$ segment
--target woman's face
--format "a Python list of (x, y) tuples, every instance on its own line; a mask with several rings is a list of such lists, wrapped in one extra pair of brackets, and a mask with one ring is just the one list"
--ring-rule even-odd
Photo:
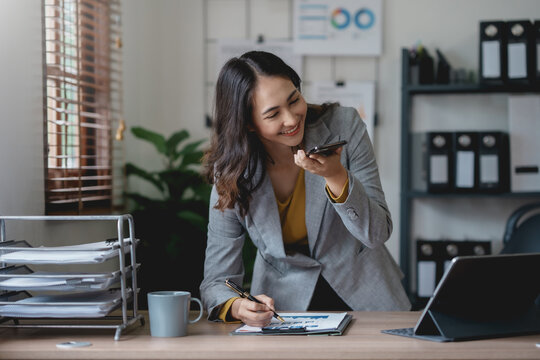
[(289, 147), (296, 146), (300, 144), (303, 138), (305, 121), (307, 110), (307, 105), (302, 95), (294, 85), (291, 80), (283, 77), (271, 76), (258, 76), (257, 84), (253, 96), (253, 128), (266, 148), (282, 145)]

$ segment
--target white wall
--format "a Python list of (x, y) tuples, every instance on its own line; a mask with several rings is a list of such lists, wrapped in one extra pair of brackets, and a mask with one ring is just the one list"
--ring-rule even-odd
[(41, 6), (39, 1), (32, 0), (20, 1), (13, 0), (0, 2), (0, 41), (2, 52), (0, 60), (0, 147), (0, 214), (6, 215), (42, 213), (44, 208), (43, 179), (43, 119), (41, 29)]
[[(175, 131), (186, 128), (191, 134), (193, 139), (207, 138), (208, 134), (204, 124), (204, 79), (202, 16), (203, 2), (199, 0), (160, 0), (156, 1), (138, 0), (124, 0), (122, 4), (124, 37), (124, 107), (127, 127), (142, 126), (169, 136)], [(133, 162), (148, 170), (155, 170), (163, 166), (153, 147), (147, 143), (136, 139), (127, 130), (126, 135), (126, 145), (127, 161)], [(150, 189), (136, 179), (129, 179), (131, 189), (155, 194), (154, 189)]]
[[(227, 35), (256, 37), (261, 32), (268, 38), (282, 38), (290, 35), (290, 0), (208, 0), (206, 11), (202, 0), (123, 0), (125, 115), (128, 127), (140, 125), (165, 133), (184, 128), (188, 128), (195, 138), (209, 137), (209, 132), (204, 126), (204, 114), (209, 110), (207, 90), (204, 81), (209, 63), (205, 64), (205, 52), (212, 56), (214, 44), (210, 40)], [(540, 18), (540, 8), (538, 0), (384, 0), (384, 17), (383, 55), (379, 59), (352, 57), (310, 57), (305, 60), (305, 80), (377, 80), (377, 107), (380, 123), (375, 136), (376, 152), (383, 184), (395, 224), (388, 246), (396, 259), (399, 250), (400, 98), (400, 48), (420, 41), (430, 49), (439, 46), (453, 66), (476, 69), (478, 60), (478, 22), (482, 19)], [(43, 214), (43, 136), (41, 40), (41, 0), (1, 0), (0, 5), (0, 42), (2, 53), (0, 62), (0, 214)], [(485, 200), (481, 201), (481, 213), (471, 204), (475, 218), (462, 211), (463, 203), (456, 200), (442, 204), (434, 200), (422, 200), (415, 205), (415, 227), (428, 235), (437, 236), (444, 232), (457, 236), (497, 238), (501, 233), (505, 218), (516, 205), (524, 200)], [(419, 128), (428, 127), (432, 118), (452, 118), (456, 108), (463, 112), (462, 118), (496, 119), (498, 127), (505, 127), (505, 97), (481, 99), (482, 105), (477, 108), (474, 98), (465, 106), (461, 98), (449, 97), (432, 103), (421, 99), (415, 102), (414, 113)], [(27, 238), (46, 237), (55, 239), (68, 232), (86, 234), (90, 237), (101, 236), (109, 231), (97, 226), (84, 225), (84, 231), (65, 231), (66, 226), (57, 225), (20, 226), (20, 232)], [(127, 160), (148, 168), (157, 168), (159, 164), (152, 148), (127, 134), (126, 138)], [(139, 184), (130, 183), (130, 187), (145, 189)], [(250, 23), (245, 24), (247, 8)], [(460, 220), (459, 226), (449, 218)]]

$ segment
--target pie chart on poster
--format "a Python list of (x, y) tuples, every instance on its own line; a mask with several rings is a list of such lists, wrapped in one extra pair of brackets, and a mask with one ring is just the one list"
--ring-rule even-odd
[(367, 8), (362, 8), (356, 12), (354, 20), (355, 21), (355, 25), (360, 29), (365, 30), (369, 29), (374, 25), (375, 21), (375, 15), (373, 11)]
[(350, 14), (346, 9), (342, 8), (337, 8), (332, 12), (331, 19), (331, 23), (333, 27), (339, 30), (345, 29), (345, 28), (349, 26), (351, 18)]

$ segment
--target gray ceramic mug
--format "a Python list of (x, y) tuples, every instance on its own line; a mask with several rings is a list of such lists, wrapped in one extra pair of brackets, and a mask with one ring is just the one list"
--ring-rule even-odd
[[(148, 300), (148, 306), (150, 325), (150, 331), (152, 336), (159, 337), (178, 337), (187, 335), (187, 327), (188, 323), (194, 323), (200, 320), (203, 314), (202, 302), (196, 298), (191, 298), (191, 293), (184, 291), (158, 291), (147, 294)], [(195, 301), (199, 304), (200, 310), (198, 317), (193, 320), (189, 320), (189, 311), (191, 301)]]

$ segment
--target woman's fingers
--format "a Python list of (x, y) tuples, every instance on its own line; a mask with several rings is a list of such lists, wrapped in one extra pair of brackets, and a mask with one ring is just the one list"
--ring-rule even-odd
[[(268, 303), (261, 304), (251, 301), (247, 299), (236, 299), (233, 303), (232, 313), (233, 317), (239, 319), (247, 325), (251, 326), (262, 327), (268, 325), (272, 319), (273, 313), (270, 309)], [(273, 300), (265, 295), (265, 298), (259, 299), (259, 295), (257, 298), (261, 301), (263, 301), (263, 299), (268, 302), (268, 299), (272, 300), (271, 304), (273, 305)]]
[(294, 160), (296, 165), (310, 172), (324, 177), (328, 177), (333, 175), (341, 169), (342, 167), (340, 160), (340, 157), (342, 149), (340, 148), (334, 153), (328, 156), (325, 156), (317, 154), (310, 155), (309, 158), (303, 150), (298, 150), (296, 154), (294, 154)]
[(275, 311), (274, 302), (274, 300), (270, 297), (266, 295), (262, 294), (260, 295), (255, 296), (255, 297), (269, 308)]
[(307, 170), (312, 172), (317, 170), (317, 168), (321, 166), (320, 157), (319, 155), (310, 155), (313, 157), (308, 157), (303, 150), (299, 150), (294, 156), (294, 160), (297, 166), (299, 166)]

